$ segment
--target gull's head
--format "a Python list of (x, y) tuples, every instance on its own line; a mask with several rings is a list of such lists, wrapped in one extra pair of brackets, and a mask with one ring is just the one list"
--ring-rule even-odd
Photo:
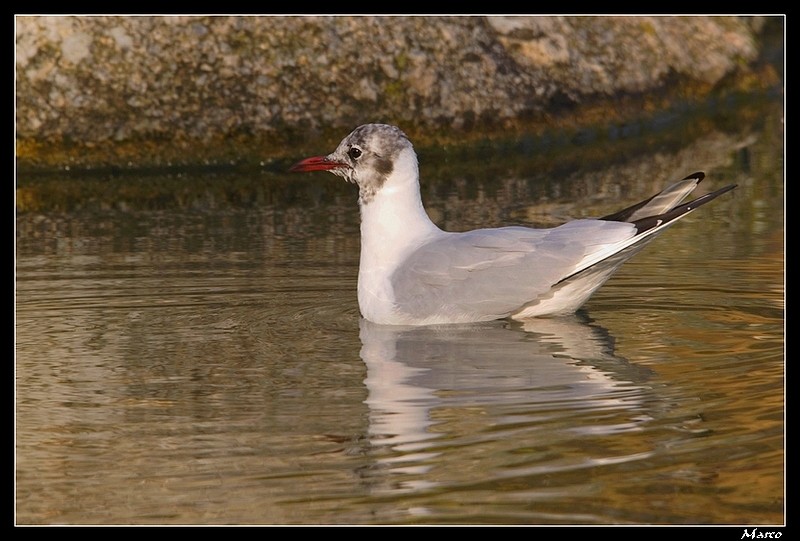
[(304, 159), (290, 168), (291, 172), (328, 171), (359, 186), (359, 201), (367, 204), (401, 166), (408, 166), (402, 162), (410, 160), (416, 169), (416, 160), (412, 144), (404, 133), (397, 127), (384, 124), (367, 124), (358, 127), (342, 140), (335, 151), (325, 156), (316, 156)]

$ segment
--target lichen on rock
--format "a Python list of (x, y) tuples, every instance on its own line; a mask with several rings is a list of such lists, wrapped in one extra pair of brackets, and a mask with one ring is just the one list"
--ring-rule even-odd
[(732, 74), (745, 71), (759, 53), (757, 36), (769, 18), (741, 17), (619, 17), (331, 16), (20, 16), (16, 18), (16, 128), (19, 162), (52, 166), (70, 151), (77, 162), (158, 164), (172, 161), (227, 160), (241, 156), (274, 152), (279, 146), (334, 132), (338, 134), (361, 123), (375, 121), (401, 123), (409, 133), (504, 128), (568, 102), (576, 106), (623, 93), (643, 93), (663, 87), (665, 79), (676, 75), (683, 84), (710, 88)]

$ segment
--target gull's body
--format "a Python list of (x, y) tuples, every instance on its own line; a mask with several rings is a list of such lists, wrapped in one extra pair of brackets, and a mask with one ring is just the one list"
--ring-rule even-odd
[(679, 204), (705, 176), (697, 172), (642, 203), (600, 219), (578, 219), (548, 230), (516, 226), (460, 232), (444, 232), (430, 220), (421, 202), (417, 155), (404, 133), (394, 126), (370, 123), (355, 130), (328, 156), (308, 158), (293, 166), (292, 171), (327, 170), (358, 185), (361, 216), (361, 255), (358, 282), (358, 301), (363, 318), (378, 324), (414, 325), (473, 322), (507, 318), (521, 319), (574, 312), (626, 261), (658, 233), (694, 209), (736, 186), (729, 186), (685, 204)]

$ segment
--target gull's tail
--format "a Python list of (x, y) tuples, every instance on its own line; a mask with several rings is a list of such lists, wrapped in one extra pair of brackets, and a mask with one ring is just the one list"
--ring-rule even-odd
[(638, 235), (646, 232), (653, 233), (704, 204), (737, 187), (735, 184), (729, 185), (695, 199), (687, 203), (681, 204), (682, 200), (692, 192), (705, 176), (704, 172), (697, 172), (666, 188), (652, 197), (632, 206), (601, 218), (600, 220), (629, 222), (636, 226)]

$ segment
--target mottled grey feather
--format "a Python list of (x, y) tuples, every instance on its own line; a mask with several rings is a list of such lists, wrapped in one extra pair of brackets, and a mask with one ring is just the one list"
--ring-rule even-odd
[[(395, 126), (380, 124), (369, 124), (360, 126), (351, 132), (339, 145), (335, 151), (327, 156), (328, 160), (348, 166), (331, 170), (331, 172), (359, 185), (359, 201), (364, 204), (370, 202), (376, 193), (384, 184), (393, 171), (395, 161), (402, 150), (413, 147), (404, 132)], [(359, 154), (352, 154), (353, 149), (357, 150)]]

